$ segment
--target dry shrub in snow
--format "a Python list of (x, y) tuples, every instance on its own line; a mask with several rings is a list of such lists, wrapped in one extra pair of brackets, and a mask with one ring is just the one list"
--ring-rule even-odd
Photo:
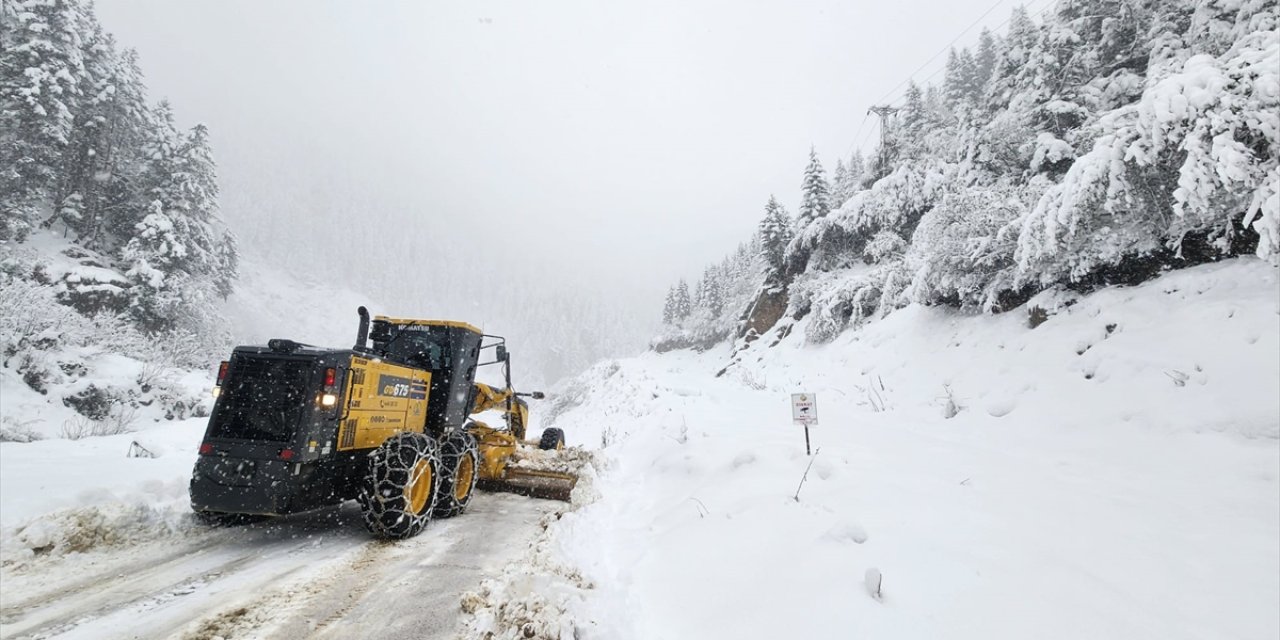
[(78, 415), (64, 422), (61, 431), (61, 437), (70, 440), (77, 440), (88, 437), (116, 435), (133, 431), (137, 416), (137, 410), (125, 404), (115, 404), (110, 409), (105, 417), (95, 420), (82, 415)]

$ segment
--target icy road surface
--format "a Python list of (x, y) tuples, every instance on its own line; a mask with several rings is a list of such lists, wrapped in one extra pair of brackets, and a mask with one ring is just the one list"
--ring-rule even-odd
[(499, 572), (524, 549), (540, 527), (541, 516), (555, 509), (556, 503), (503, 494), (478, 494), (466, 515), (434, 522), (414, 539), (391, 543), (372, 540), (364, 530), (354, 504), (254, 525), (202, 531), (186, 537), (162, 540), (100, 553), (81, 554), (16, 568), (6, 567), (0, 589), (0, 638), (265, 638), (454, 638), (461, 594)]

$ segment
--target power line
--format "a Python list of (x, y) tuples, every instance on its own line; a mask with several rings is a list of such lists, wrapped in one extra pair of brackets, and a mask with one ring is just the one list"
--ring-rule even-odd
[[(1044, 2), (1048, 2), (1049, 4), (1036, 13), (1029, 16), (1032, 19), (1038, 18), (1056, 5), (1056, 0), (1036, 0), (1025, 7), (1033, 7)], [(935, 77), (940, 73), (946, 69), (945, 65), (936, 70), (928, 76), (927, 76), (919, 83), (926, 86), (929, 80)], [(1012, 15), (990, 29), (993, 31), (997, 30), (1012, 21)], [(903, 94), (894, 99), (890, 104), (897, 105), (906, 96)], [(912, 79), (910, 76), (907, 80), (899, 84), (899, 87)], [(885, 101), (882, 97), (881, 102)], [(889, 94), (894, 93), (896, 89)]]
[(922, 70), (944, 53), (950, 50), (955, 43), (979, 23), (997, 7), (1007, 0), (998, 0), (998, 1), (940, 50), (905, 79), (875, 102), (881, 103), (900, 88), (909, 82), (914, 75)]
[(856, 145), (860, 135), (868, 120), (869, 119), (870, 111), (868, 111), (861, 122), (855, 135), (852, 139), (854, 141), (846, 151), (844, 155), (846, 157), (850, 157)]
[[(996, 8), (1006, 1), (998, 0), (951, 41), (905, 79), (883, 96), (877, 103), (890, 107), (901, 107), (905, 92), (886, 104), (885, 100), (907, 84), (921, 71), (946, 52), (967, 33), (977, 25)], [(861, 134), (872, 111), (868, 111), (860, 124), (853, 143), (846, 151), (845, 155), (849, 156), (855, 148), (863, 148), (872, 130), (867, 128), (866, 134)], [(1033, 19), (1037, 18), (1055, 6), (1058, 0), (1035, 0), (1028, 4), (1022, 5), (1026, 10), (1047, 2), (1048, 4), (1029, 17)], [(923, 79), (920, 83), (927, 85), (929, 81), (946, 69), (945, 64)], [(990, 29), (996, 31), (1003, 27), (1014, 18), (1012, 14)], [(884, 124), (882, 119), (878, 123), (881, 128), (882, 138), (884, 133), (883, 128)]]

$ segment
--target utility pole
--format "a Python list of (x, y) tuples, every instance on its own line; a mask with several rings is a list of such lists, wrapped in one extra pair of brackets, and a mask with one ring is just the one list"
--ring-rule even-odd
[(888, 166), (888, 134), (889, 118), (898, 112), (899, 108), (886, 105), (877, 105), (869, 108), (868, 113), (874, 113), (881, 119), (880, 130), (880, 166), (882, 170)]

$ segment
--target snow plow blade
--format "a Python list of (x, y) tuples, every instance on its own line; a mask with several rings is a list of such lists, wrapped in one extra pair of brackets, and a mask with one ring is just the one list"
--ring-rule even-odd
[(502, 479), (481, 480), (477, 483), (479, 488), (487, 491), (508, 492), (537, 498), (559, 500), (568, 502), (578, 479), (575, 475), (559, 472), (508, 467)]

